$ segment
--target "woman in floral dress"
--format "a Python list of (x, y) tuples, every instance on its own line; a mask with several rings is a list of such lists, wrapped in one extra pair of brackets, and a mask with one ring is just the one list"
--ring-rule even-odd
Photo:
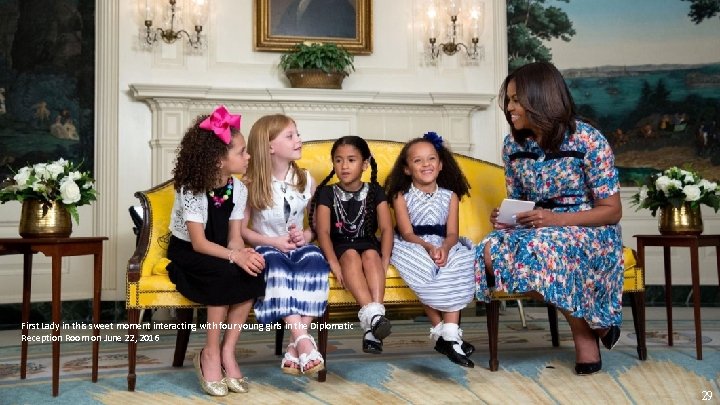
[(495, 229), (476, 247), (476, 282), (478, 299), (488, 303), (491, 289), (513, 293), (524, 293), (553, 304), (563, 312), (570, 325), (576, 349), (576, 374), (593, 374), (601, 369), (599, 340), (610, 350), (619, 338), (622, 319), (621, 304), (623, 281), (622, 241), (619, 222), (622, 215), (617, 172), (612, 151), (605, 137), (589, 124), (578, 119), (572, 97), (559, 71), (550, 63), (531, 63), (520, 68), (504, 79), (499, 98), (512, 132), (504, 139), (503, 152), (508, 197), (536, 202), (534, 210), (516, 214), (516, 225), (498, 223), (498, 209), (492, 212), (490, 220)]

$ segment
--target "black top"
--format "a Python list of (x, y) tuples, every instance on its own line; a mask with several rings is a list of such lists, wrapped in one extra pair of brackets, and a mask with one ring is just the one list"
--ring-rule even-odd
[[(330, 234), (333, 244), (352, 242), (371, 239), (376, 243), (375, 233), (378, 228), (376, 211), (372, 217), (368, 218), (366, 205), (371, 189), (374, 195), (374, 202), (375, 207), (383, 202), (387, 201), (384, 191), (378, 184), (363, 183), (359, 191), (349, 192), (343, 189), (337, 184), (325, 186), (319, 191), (317, 204), (329, 207), (331, 212), (331, 227)], [(366, 221), (371, 221), (368, 227)]]

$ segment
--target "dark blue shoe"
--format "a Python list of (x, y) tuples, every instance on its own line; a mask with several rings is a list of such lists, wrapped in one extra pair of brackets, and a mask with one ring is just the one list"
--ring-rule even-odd
[(621, 333), (620, 326), (614, 325), (609, 328), (607, 332), (601, 339), (602, 342), (605, 348), (612, 350), (619, 340)]

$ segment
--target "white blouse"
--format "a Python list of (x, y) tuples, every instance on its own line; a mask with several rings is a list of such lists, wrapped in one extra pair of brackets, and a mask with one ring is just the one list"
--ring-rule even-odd
[[(180, 191), (176, 191), (171, 215), (170, 228), (172, 235), (189, 242), (191, 241), (186, 223), (187, 221), (202, 223), (204, 229), (208, 219), (208, 199), (205, 193), (193, 194), (182, 187)], [(233, 176), (233, 191), (232, 196), (234, 205), (229, 220), (240, 220), (244, 218), (244, 214), (248, 193), (246, 186), (238, 179)]]
[[(296, 182), (294, 170), (289, 170), (286, 177), (283, 181), (278, 180), (273, 177), (272, 181), (273, 201), (272, 206), (262, 210), (253, 210), (251, 220), (253, 229), (260, 234), (271, 237), (288, 234), (288, 228), (290, 224), (295, 224), (298, 230), (303, 229), (305, 209), (312, 196), (311, 194), (313, 178), (307, 170), (305, 170), (307, 180), (305, 189), (299, 192), (294, 185)], [(284, 204), (286, 199), (290, 207), (290, 212), (289, 219), (285, 221)]]

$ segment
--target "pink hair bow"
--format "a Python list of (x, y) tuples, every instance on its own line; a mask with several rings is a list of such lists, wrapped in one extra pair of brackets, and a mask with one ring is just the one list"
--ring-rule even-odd
[(231, 128), (240, 129), (241, 115), (234, 115), (229, 113), (224, 105), (221, 105), (216, 108), (208, 118), (202, 121), (199, 125), (200, 128), (213, 131), (218, 138), (227, 145), (230, 144), (231, 138)]

